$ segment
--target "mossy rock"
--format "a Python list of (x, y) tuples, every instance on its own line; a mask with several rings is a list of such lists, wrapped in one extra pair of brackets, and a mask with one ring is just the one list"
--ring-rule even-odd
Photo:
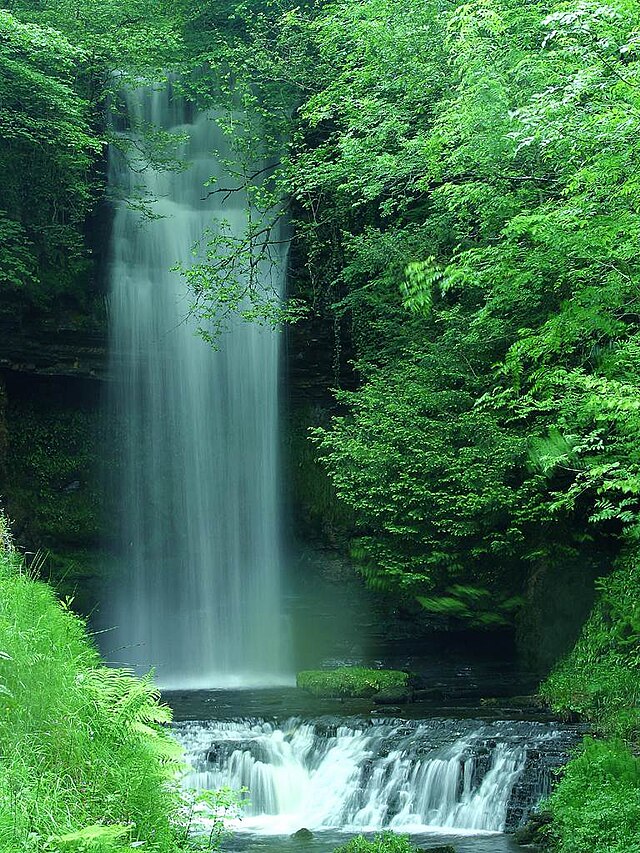
[(531, 815), (529, 821), (514, 832), (513, 838), (521, 846), (537, 845), (546, 842), (549, 827), (553, 820), (552, 814), (548, 811), (542, 811)]
[(379, 670), (356, 667), (343, 667), (334, 670), (304, 671), (297, 674), (297, 686), (317, 697), (324, 698), (368, 698), (387, 697), (383, 703), (392, 705), (410, 699), (410, 676), (406, 672), (391, 670)]
[(409, 702), (412, 697), (409, 685), (382, 688), (373, 697), (374, 703), (380, 705), (394, 705), (403, 704)]
[(291, 839), (298, 841), (305, 841), (310, 840), (314, 838), (313, 832), (311, 832), (307, 827), (303, 827), (291, 835)]

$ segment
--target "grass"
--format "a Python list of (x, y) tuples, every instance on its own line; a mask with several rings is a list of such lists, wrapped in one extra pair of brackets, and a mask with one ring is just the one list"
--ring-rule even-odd
[(408, 692), (409, 684), (409, 675), (405, 672), (390, 670), (379, 670), (356, 667), (344, 667), (333, 670), (304, 671), (297, 674), (297, 686), (318, 697), (329, 698), (368, 698), (384, 691), (396, 691), (403, 694)]
[(173, 853), (182, 847), (185, 832), (182, 800), (175, 779), (180, 754), (175, 743), (161, 725), (170, 718), (148, 680), (139, 680), (122, 671), (105, 668), (87, 635), (84, 622), (62, 606), (46, 584), (33, 580), (11, 548), (3, 522), (0, 560), (0, 846), (1, 851), (107, 851), (129, 849), (134, 845), (155, 853)]
[[(360, 834), (341, 847), (336, 848), (335, 853), (416, 853), (416, 847), (411, 843), (409, 836), (396, 834), (389, 831), (374, 835), (370, 840)], [(455, 853), (454, 848), (448, 845), (427, 848), (424, 853), (432, 850), (436, 853)]]
[(640, 760), (636, 756), (640, 732), (640, 574), (640, 559), (634, 554), (626, 554), (618, 563), (616, 570), (600, 583), (600, 597), (573, 650), (555, 669), (541, 688), (541, 693), (556, 711), (567, 716), (572, 715), (591, 722), (600, 736), (598, 740), (587, 738), (578, 753), (568, 764), (548, 803), (553, 816), (552, 836), (558, 853), (640, 853)]

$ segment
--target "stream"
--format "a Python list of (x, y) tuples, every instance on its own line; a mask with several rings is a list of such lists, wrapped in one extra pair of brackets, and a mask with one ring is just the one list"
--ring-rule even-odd
[[(387, 830), (409, 834), (418, 846), (452, 844), (457, 851), (502, 851), (519, 849), (505, 832), (511, 832), (524, 823), (529, 813), (549, 792), (554, 772), (565, 763), (580, 734), (575, 727), (547, 720), (457, 718), (424, 715), (434, 711), (423, 704), (405, 706), (415, 718), (411, 719), (399, 708), (373, 714), (351, 714), (352, 705), (333, 700), (308, 700), (306, 714), (234, 715), (240, 706), (251, 709), (291, 706), (295, 691), (271, 691), (229, 695), (219, 692), (195, 695), (173, 694), (166, 696), (176, 710), (175, 734), (184, 747), (191, 769), (183, 784), (194, 790), (216, 790), (223, 786), (247, 791), (241, 819), (231, 821), (233, 835), (223, 846), (229, 850), (282, 849), (283, 845), (318, 851), (333, 849), (352, 835)], [(313, 839), (302, 841), (290, 837), (303, 827), (313, 832)], [(332, 704), (335, 712), (312, 715), (313, 702), (325, 710)]]
[[(327, 657), (315, 664), (332, 666), (357, 639), (370, 650), (352, 663), (409, 668), (432, 687), (418, 692), (419, 700), (403, 706), (378, 706), (365, 699), (318, 699), (294, 688), (179, 691), (164, 694), (174, 713), (174, 731), (185, 750), (191, 769), (183, 782), (189, 788), (200, 791), (226, 787), (246, 791), (241, 818), (231, 822), (232, 834), (222, 842), (227, 852), (291, 850), (303, 853), (328, 853), (358, 833), (367, 835), (386, 830), (409, 834), (414, 844), (425, 849), (450, 844), (459, 853), (483, 853), (521, 850), (510, 835), (550, 791), (554, 774), (566, 761), (582, 734), (581, 728), (560, 723), (514, 694), (535, 687), (535, 678), (520, 668), (504, 647), (501, 660), (493, 641), (470, 643), (468, 637), (433, 637), (387, 641), (386, 647), (370, 633), (377, 620), (366, 625), (355, 617), (349, 631), (345, 626), (324, 649)], [(313, 832), (312, 839), (291, 838), (301, 827)], [(366, 609), (353, 598), (352, 604), (364, 621)]]
[[(293, 687), (185, 690), (163, 693), (174, 712), (174, 733), (183, 746), (191, 769), (184, 780), (185, 786), (198, 792), (226, 787), (245, 792), (241, 818), (230, 821), (231, 834), (223, 840), (223, 849), (232, 853), (290, 850), (294, 853), (328, 853), (358, 834), (370, 835), (385, 830), (409, 834), (414, 845), (427, 850), (449, 845), (458, 853), (504, 853), (521, 849), (510, 835), (550, 791), (555, 771), (563, 766), (582, 734), (581, 728), (560, 723), (526, 698), (535, 691), (539, 677), (521, 667), (509, 636), (430, 633), (412, 634), (408, 623), (360, 584), (352, 567), (327, 552), (308, 548), (301, 568), (297, 563), (289, 586), (288, 621), (295, 648), (297, 669), (355, 665), (401, 669), (413, 672), (419, 684), (413, 703), (397, 706), (376, 705), (372, 699), (319, 699)], [(305, 839), (291, 837), (303, 827), (314, 835)], [(211, 826), (205, 822), (199, 829), (206, 833)]]

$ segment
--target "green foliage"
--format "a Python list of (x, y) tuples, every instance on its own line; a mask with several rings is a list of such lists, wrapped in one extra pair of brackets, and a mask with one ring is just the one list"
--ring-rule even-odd
[(65, 287), (72, 288), (86, 270), (81, 229), (90, 204), (91, 192), (87, 179), (92, 160), (99, 154), (101, 146), (90, 126), (90, 104), (76, 89), (76, 69), (84, 60), (84, 53), (60, 33), (49, 28), (21, 22), (5, 10), (0, 15), (0, 83), (3, 93), (0, 109), (0, 120), (3, 130), (0, 148), (1, 199), (0, 222), (0, 276), (4, 285), (21, 286), (39, 279), (42, 287), (58, 292)]
[(392, 832), (384, 832), (375, 835), (369, 839), (362, 835), (357, 836), (353, 838), (345, 844), (335, 849), (334, 853), (415, 853), (415, 847), (410, 843), (409, 836), (399, 835)]
[(0, 770), (0, 846), (3, 850), (102, 851), (130, 848), (135, 842), (144, 842), (146, 850), (174, 852), (179, 846), (182, 802), (174, 780), (181, 751), (162, 726), (169, 718), (169, 710), (158, 703), (158, 696), (149, 679), (138, 680), (125, 671), (106, 669), (86, 636), (84, 623), (56, 601), (50, 589), (26, 575), (17, 557), (5, 550), (0, 555), (0, 672), (3, 710), (0, 716), (0, 746), (4, 757)]
[(184, 18), (191, 4), (177, 0), (171, 3), (166, 0), (123, 0), (119, 2), (102, 2), (98, 0), (59, 0), (49, 3), (32, 2), (32, 0), (9, 0), (7, 7), (19, 18), (64, 34), (65, 38), (82, 50), (83, 74), (92, 78), (90, 86), (109, 85), (107, 79), (112, 71), (119, 69), (123, 72), (151, 74), (166, 70), (185, 58), (183, 32)]
[[(434, 612), (434, 598), (426, 594), (455, 585), (474, 588), (473, 576), (500, 583), (503, 602), (514, 596), (506, 573), (526, 538), (528, 520), (522, 508), (529, 510), (537, 497), (538, 479), (519, 483), (518, 470), (526, 454), (526, 439), (501, 427), (493, 411), (474, 407), (470, 384), (463, 381), (467, 366), (446, 363), (437, 351), (408, 359), (394, 369), (374, 373), (360, 392), (340, 394), (340, 399), (350, 405), (350, 416), (335, 418), (331, 430), (314, 430), (314, 435), (341, 500), (353, 509), (361, 532), (353, 549), (370, 584), (402, 594), (419, 596), (422, 605)], [(460, 606), (453, 615), (464, 617), (471, 609), (457, 596)], [(491, 613), (480, 605), (476, 621), (491, 620)], [(441, 598), (440, 609), (448, 602)]]
[(574, 713), (593, 721), (607, 734), (636, 739), (640, 736), (640, 605), (638, 598), (640, 583), (640, 562), (635, 551), (621, 559), (615, 573), (601, 581), (599, 599), (573, 650), (555, 669), (541, 688), (542, 694), (558, 712), (565, 714)]
[(638, 598), (640, 583), (640, 563), (636, 549), (632, 548), (619, 559), (616, 570), (599, 584), (599, 598), (573, 650), (559, 663), (541, 688), (541, 693), (558, 713), (574, 714), (591, 721), (611, 739), (600, 741), (587, 738), (578, 755), (568, 765), (549, 802), (554, 818), (553, 831), (560, 853), (580, 853), (584, 850), (605, 851), (640, 851), (640, 761), (629, 748), (637, 743), (640, 732), (640, 606)]
[[(104, 853), (141, 848), (158, 853), (217, 849), (225, 831), (226, 817), (239, 814), (239, 795), (227, 790), (183, 793), (178, 785), (183, 766), (181, 749), (166, 728), (171, 719), (170, 709), (162, 704), (149, 676), (140, 680), (125, 670), (105, 668), (86, 631), (85, 622), (71, 612), (67, 604), (58, 602), (49, 586), (32, 578), (15, 552), (4, 516), (0, 516), (0, 744), (3, 760), (0, 766), (0, 851)], [(200, 818), (207, 818), (208, 832), (191, 835)]]
[(597, 853), (638, 853), (640, 849), (640, 761), (623, 742), (615, 740), (600, 741), (587, 738), (578, 755), (567, 766), (561, 781), (548, 802), (554, 818), (553, 831), (559, 853), (583, 853), (588, 850)]
[[(20, 290), (21, 305), (55, 311), (61, 298), (87, 311), (94, 296), (92, 253), (86, 241), (88, 218), (104, 199), (106, 143), (116, 141), (105, 122), (107, 101), (115, 114), (119, 108), (115, 92), (124, 84), (166, 78), (167, 71), (180, 67), (188, 56), (183, 37), (195, 3), (151, 0), (125, 0), (117, 3), (89, 0), (42, 3), (29, 0), (11, 0), (0, 14), (0, 120), (3, 130), (0, 146), (0, 282)], [(145, 155), (167, 167), (174, 167), (165, 139), (151, 126), (145, 126)], [(122, 143), (126, 155), (133, 153)]]
[[(350, 322), (362, 384), (356, 392), (338, 395), (342, 414), (312, 434), (339, 498), (355, 514), (352, 551), (371, 585), (420, 599), (428, 611), (498, 625), (510, 620), (536, 566), (565, 552), (591, 560), (637, 538), (640, 503), (640, 384), (637, 174), (640, 76), (637, 5), (626, 0), (608, 4), (499, 1), (455, 5), (436, 1), (338, 0), (292, 8), (283, 2), (252, 8), (241, 37), (225, 55), (235, 86), (285, 149), (270, 188), (279, 198), (288, 195), (295, 227), (298, 295)], [(456, 588), (478, 590), (471, 598), (451, 592)]]
[(455, 584), (445, 590), (445, 595), (433, 597), (417, 596), (417, 600), (424, 609), (431, 613), (463, 620), (472, 627), (493, 628), (510, 625), (514, 614), (524, 603), (522, 597), (514, 596), (497, 601), (488, 589), (459, 584)]
[(387, 670), (378, 670), (355, 667), (343, 667), (335, 670), (306, 671), (298, 673), (296, 681), (298, 687), (318, 697), (357, 698), (368, 698), (383, 690), (408, 690), (409, 676), (406, 672)]
[[(230, 834), (227, 824), (228, 819), (237, 818), (242, 814), (242, 809), (247, 803), (246, 796), (249, 792), (246, 788), (236, 791), (226, 787), (215, 790), (188, 790), (183, 793), (185, 808), (184, 832), (182, 840), (189, 850), (204, 851), (218, 850), (222, 841)], [(203, 831), (202, 822), (206, 822), (207, 830)]]
[(86, 851), (108, 851), (120, 849), (125, 849), (124, 840), (130, 836), (130, 827), (116, 824), (108, 826), (96, 824), (74, 832), (65, 833), (57, 836), (53, 836), (45, 842), (44, 849), (52, 849)]

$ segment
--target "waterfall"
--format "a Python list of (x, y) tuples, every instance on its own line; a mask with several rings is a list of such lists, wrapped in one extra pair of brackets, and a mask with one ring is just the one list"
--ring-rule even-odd
[(388, 829), (416, 834), (436, 830), (473, 832), (513, 830), (549, 791), (552, 771), (566, 760), (568, 750), (575, 739), (575, 732), (542, 723), (506, 722), (493, 723), (441, 719), (414, 721), (398, 720), (319, 719), (309, 722), (296, 717), (278, 723), (261, 719), (177, 723), (175, 730), (193, 767), (184, 784), (191, 789), (248, 788), (249, 805), (236, 829), (264, 834), (288, 834), (304, 826), (314, 831), (333, 829), (354, 832)]
[[(111, 382), (109, 406), (119, 451), (119, 465), (112, 478), (116, 506), (118, 578), (111, 580), (104, 623), (115, 627), (107, 634), (109, 659), (145, 670), (152, 666), (162, 687), (254, 686), (289, 682), (280, 588), (282, 556), (278, 444), (279, 331), (237, 321), (221, 339), (218, 351), (197, 336), (184, 280), (171, 268), (193, 260), (193, 247), (214, 221), (225, 222), (232, 236), (241, 237), (247, 222), (245, 193), (209, 195), (204, 185), (213, 175), (224, 184), (230, 180), (212, 151), (229, 150), (213, 116), (173, 96), (171, 85), (160, 90), (144, 87), (123, 94), (130, 126), (152, 126), (184, 136), (177, 158), (189, 168), (171, 171), (156, 169), (141, 160), (132, 164), (114, 150), (110, 162), (110, 182), (124, 198), (154, 197), (153, 218), (146, 217), (135, 203), (119, 203), (115, 213), (110, 266)], [(276, 265), (261, 270), (262, 285), (282, 292), (286, 259), (282, 255)], [(136, 143), (135, 132), (124, 128), (123, 135)]]

